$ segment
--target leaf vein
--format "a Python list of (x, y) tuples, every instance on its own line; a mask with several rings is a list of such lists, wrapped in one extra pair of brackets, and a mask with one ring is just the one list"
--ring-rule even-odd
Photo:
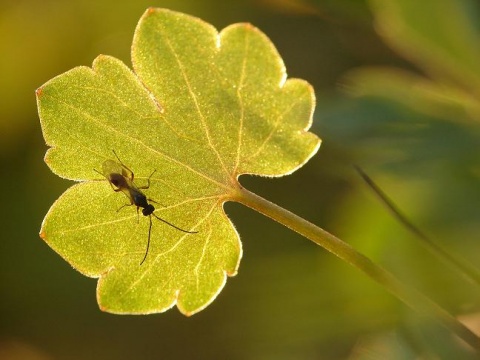
[(273, 137), (275, 133), (278, 129), (280, 125), (284, 122), (284, 118), (299, 102), (303, 100), (304, 99), (297, 99), (296, 101), (292, 102), (291, 103), (289, 107), (278, 116), (275, 120), (271, 130), (255, 152), (255, 153), (251, 154), (246, 160), (250, 160), (256, 157), (260, 154), (270, 141)]
[[(145, 269), (138, 277), (125, 291), (121, 296), (125, 296), (129, 292), (139, 283), (154, 269), (157, 262), (160, 258), (165, 256), (169, 253), (175, 250), (184, 240), (189, 234), (184, 234), (186, 235), (181, 236), (179, 240), (175, 244), (165, 251), (158, 254), (148, 267), (145, 267)], [(208, 212), (206, 216), (201, 219), (197, 224), (198, 225), (202, 223), (207, 220), (217, 205), (216, 201)]]
[(125, 137), (130, 141), (134, 141), (142, 145), (146, 148), (169, 161), (176, 164), (205, 179), (215, 184), (224, 189), (228, 190), (229, 188), (224, 184), (219, 182), (205, 174), (174, 158), (156, 149), (152, 148), (139, 139), (135, 137), (128, 134), (123, 133), (99, 120), (85, 111), (54, 96), (51, 97), (62, 103), (66, 106), (76, 111), (105, 129), (115, 134)]
[(238, 139), (235, 163), (234, 170), (235, 175), (239, 166), (240, 161), (243, 136), (244, 127), (245, 107), (241, 91), (243, 90), (246, 74), (246, 68), (250, 42), (248, 34), (247, 34), (245, 39), (244, 50), (244, 56), (242, 60), (242, 65), (239, 82), (237, 88), (237, 95), (240, 108), (240, 113), (238, 135)]
[(184, 66), (173, 46), (169, 38), (161, 28), (160, 32), (164, 33), (164, 36), (166, 43), (173, 55), (187, 87), (190, 96), (195, 106), (197, 112), (207, 140), (209, 146), (212, 150), (217, 158), (223, 170), (227, 176), (231, 176), (220, 154), (213, 143), (207, 124), (205, 117), (201, 109), (196, 95), (193, 89), (186, 71)]

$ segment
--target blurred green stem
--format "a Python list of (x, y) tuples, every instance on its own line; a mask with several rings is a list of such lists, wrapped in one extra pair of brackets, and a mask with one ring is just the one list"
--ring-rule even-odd
[(480, 286), (480, 273), (478, 269), (463, 259), (453, 253), (444, 249), (432, 240), (422, 231), (411, 222), (398, 208), (394, 203), (378, 185), (359, 167), (355, 165), (354, 167), (365, 182), (373, 191), (398, 221), (407, 229), (415, 235), (428, 250), (446, 264), (450, 266), (460, 274), (470, 281), (476, 286)]
[(448, 312), (416, 290), (402, 283), (389, 272), (373, 262), (367, 257), (357, 251), (352, 247), (338, 238), (317, 226), (294, 214), (245, 189), (241, 188), (234, 200), (239, 202), (269, 217), (309, 239), (358, 269), (382, 286), (408, 306), (420, 314), (436, 319), (475, 349), (480, 352), (480, 338)]

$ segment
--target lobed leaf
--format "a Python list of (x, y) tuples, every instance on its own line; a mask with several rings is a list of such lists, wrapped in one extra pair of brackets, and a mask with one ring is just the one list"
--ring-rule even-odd
[[(148, 9), (137, 26), (132, 47), (133, 72), (118, 59), (100, 55), (90, 67), (77, 67), (51, 80), (37, 90), (38, 105), (42, 129), (48, 146), (46, 161), (54, 173), (66, 178), (81, 181), (65, 192), (50, 209), (42, 224), (41, 237), (74, 267), (85, 275), (99, 278), (97, 293), (100, 307), (108, 312), (140, 314), (162, 312), (176, 304), (182, 313), (190, 315), (206, 307), (222, 289), (228, 276), (236, 275), (242, 253), (238, 234), (223, 210), (224, 202), (235, 199), (241, 187), (237, 179), (243, 173), (277, 177), (288, 174), (304, 164), (318, 149), (320, 140), (307, 130), (311, 124), (315, 98), (311, 86), (303, 80), (287, 79), (283, 62), (268, 38), (251, 24), (234, 24), (218, 33), (212, 26), (194, 17), (163, 9)], [(130, 201), (93, 170), (100, 170), (105, 159), (114, 159), (113, 149), (123, 163), (134, 172), (136, 186), (151, 184), (144, 192), (156, 208), (155, 215), (195, 234), (186, 234), (153, 218), (150, 250), (145, 262), (141, 265), (148, 238), (149, 219), (136, 212), (134, 206), (118, 209)]]

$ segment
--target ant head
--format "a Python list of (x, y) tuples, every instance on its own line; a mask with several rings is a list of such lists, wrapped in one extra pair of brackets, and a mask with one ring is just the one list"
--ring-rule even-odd
[(147, 206), (142, 209), (142, 214), (145, 216), (151, 215), (155, 209), (153, 205), (149, 204)]

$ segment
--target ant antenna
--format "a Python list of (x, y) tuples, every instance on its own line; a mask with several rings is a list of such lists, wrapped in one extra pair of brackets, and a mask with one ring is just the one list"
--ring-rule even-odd
[(148, 255), (150, 243), (151, 236), (152, 222), (151, 215), (152, 215), (159, 220), (172, 227), (180, 231), (185, 233), (192, 234), (198, 233), (198, 231), (190, 231), (182, 229), (171, 223), (159, 217), (152, 212), (149, 216), (149, 230), (148, 235), (147, 246), (145, 254), (141, 262), (140, 261), (140, 265), (142, 265), (146, 259)]

